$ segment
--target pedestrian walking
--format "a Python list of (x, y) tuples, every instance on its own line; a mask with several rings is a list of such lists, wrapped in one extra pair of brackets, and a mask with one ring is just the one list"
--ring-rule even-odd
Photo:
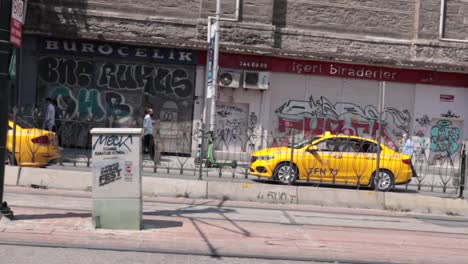
[(146, 108), (143, 122), (144, 134), (144, 139), (143, 143), (144, 153), (149, 153), (152, 161), (153, 159), (154, 161), (155, 151), (155, 147), (153, 133), (154, 129), (153, 128), (154, 121), (153, 123), (152, 117), (154, 113), (152, 108)]
[(58, 132), (59, 129), (61, 125), (62, 110), (61, 109), (58, 105), (58, 101), (55, 99), (52, 100), (52, 101), (54, 108), (55, 112), (54, 119), (55, 124), (53, 130), (54, 132)]
[(58, 145), (61, 146), (61, 121), (63, 113), (63, 111), (58, 105), (58, 101), (55, 99), (53, 99), (53, 104), (55, 112), (55, 125), (53, 129), (54, 132), (56, 133), (58, 141)]
[(52, 131), (55, 125), (55, 109), (53, 105), (53, 100), (50, 98), (46, 98), (47, 105), (44, 123), (43, 124), (43, 129), (47, 130)]
[(413, 177), (417, 177), (417, 174), (415, 169), (414, 168), (413, 164), (412, 159), (414, 152), (414, 145), (411, 138), (407, 133), (404, 133), (402, 137), (402, 148), (401, 153), (406, 154), (411, 156), (411, 161), (410, 163), (413, 174)]

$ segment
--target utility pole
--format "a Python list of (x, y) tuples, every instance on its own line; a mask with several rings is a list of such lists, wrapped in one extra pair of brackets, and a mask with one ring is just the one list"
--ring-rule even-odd
[(10, 38), (10, 29), (12, 5), (12, 0), (0, 0), (0, 91), (2, 95), (0, 97), (0, 219), (4, 217), (9, 219), (13, 219), (13, 214), (7, 204), (3, 199), (5, 176), (5, 161), (7, 150), (6, 146), (7, 144), (8, 122), (9, 116), (8, 112), (9, 94), (9, 86), (8, 88), (9, 80), (8, 73), (9, 63), (9, 59), (11, 51)]
[(380, 168), (381, 164), (380, 164), (382, 137), (381, 139), (382, 133), (382, 124), (383, 122), (382, 117), (385, 107), (385, 85), (386, 87), (385, 81), (381, 81), (383, 82), (379, 82), (378, 111), (378, 123), (377, 138), (378, 146), (377, 150), (376, 169), (376, 173), (374, 178), (375, 184), (375, 190), (378, 190), (378, 184), (380, 180)]
[[(221, 0), (216, 0), (216, 13), (214, 26), (213, 31), (214, 35), (213, 59), (212, 65), (209, 65), (208, 70), (212, 72), (208, 74), (211, 74), (212, 82), (209, 81), (207, 95), (209, 99), (211, 96), (210, 111), (209, 133), (213, 136), (214, 135), (216, 114), (216, 104), (218, 84), (219, 59), (219, 40), (220, 22), (221, 4)], [(211, 45), (211, 40), (210, 42), (210, 52), (212, 48)], [(210, 36), (211, 39), (213, 36)]]
[[(208, 105), (210, 105), (209, 130), (207, 134), (209, 139), (208, 141), (213, 140), (215, 127), (216, 113), (216, 104), (218, 84), (219, 56), (219, 36), (221, 5), (221, 0), (216, 0), (216, 10), (215, 23), (212, 25), (212, 17), (208, 16), (208, 37), (209, 47), (207, 55), (207, 65), (206, 69), (207, 71), (206, 88), (201, 121), (201, 141), (199, 145), (199, 152), (198, 157), (201, 161), (205, 155), (203, 151), (204, 147), (205, 123), (208, 119)], [(202, 165), (200, 162), (200, 174), (199, 179), (201, 179)], [(236, 19), (238, 19), (238, 5), (236, 11)]]

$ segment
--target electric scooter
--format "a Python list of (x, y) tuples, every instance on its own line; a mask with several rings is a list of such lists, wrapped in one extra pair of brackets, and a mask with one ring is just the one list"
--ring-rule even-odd
[(214, 137), (212, 132), (208, 132), (208, 145), (206, 159), (203, 159), (201, 153), (202, 146), (203, 142), (203, 135), (198, 138), (198, 147), (196, 155), (194, 162), (197, 166), (204, 163), (206, 168), (220, 168), (229, 167), (236, 168), (237, 166), (237, 161), (235, 160), (228, 162), (218, 162), (214, 156)]

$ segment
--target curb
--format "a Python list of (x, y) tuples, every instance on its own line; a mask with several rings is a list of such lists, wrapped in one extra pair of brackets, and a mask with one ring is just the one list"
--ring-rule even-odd
[[(197, 180), (143, 177), (142, 195), (165, 197), (226, 200), (271, 203), (315, 205), (321, 206), (404, 211), (409, 211), (421, 213), (432, 213), (453, 215), (468, 216), (468, 201), (461, 199), (444, 198), (404, 193), (386, 193), (362, 190), (353, 190), (318, 187), (310, 187), (275, 185), (252, 183), (221, 182)], [(20, 186), (72, 190), (91, 190), (92, 182), (92, 172), (73, 171), (5, 166), (6, 177), (5, 184), (12, 186)]]
[(29, 168), (25, 167), (20, 170), (18, 178), (18, 186), (28, 186), (35, 185), (41, 187), (60, 189), (75, 190), (90, 190), (92, 183), (92, 174), (89, 172), (72, 171), (62, 170), (56, 170), (37, 168)]
[(19, 176), (21, 169), (21, 167), (14, 166), (10, 166), (6, 165), (5, 168), (5, 185), (18, 185)]
[(179, 179), (159, 178), (143, 177), (143, 183), (142, 189), (143, 195), (153, 196), (168, 197), (181, 197), (185, 198), (206, 199), (207, 195), (208, 181), (187, 180)]
[(361, 190), (337, 189), (314, 187), (298, 187), (298, 194), (300, 203), (313, 205), (337, 207), (357, 208), (370, 209), (385, 209), (386, 198), (386, 193), (373, 191)]
[(217, 182), (213, 181), (214, 182), (208, 182), (207, 197), (208, 199), (229, 200), (239, 201), (260, 202), (275, 203), (298, 204), (299, 202), (296, 186), (289, 186), (273, 185), (250, 183)]

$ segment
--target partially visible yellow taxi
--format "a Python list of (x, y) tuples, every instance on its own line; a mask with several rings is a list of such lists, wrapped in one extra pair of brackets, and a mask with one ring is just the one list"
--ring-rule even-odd
[(293, 183), (297, 180), (307, 180), (328, 183), (334, 183), (364, 185), (368, 185), (381, 191), (387, 191), (391, 189), (397, 184), (407, 184), (415, 174), (411, 165), (411, 156), (397, 152), (382, 144), (379, 162), (379, 175), (376, 177), (378, 142), (371, 139), (354, 136), (342, 135), (333, 135), (327, 132), (322, 135), (301, 141), (293, 146), (284, 147), (268, 148), (254, 152), (251, 158), (250, 173), (255, 176), (273, 179), (285, 184)]
[(60, 156), (60, 150), (58, 146), (58, 140), (57, 135), (53, 132), (36, 128), (35, 128), (23, 120), (19, 119), (16, 126), (15, 154), (13, 158), (13, 144), (14, 132), (13, 134), (14, 123), (10, 120), (8, 124), (9, 126), (7, 142), (7, 153), (6, 162), (7, 164), (31, 167), (43, 167), (57, 161)]

